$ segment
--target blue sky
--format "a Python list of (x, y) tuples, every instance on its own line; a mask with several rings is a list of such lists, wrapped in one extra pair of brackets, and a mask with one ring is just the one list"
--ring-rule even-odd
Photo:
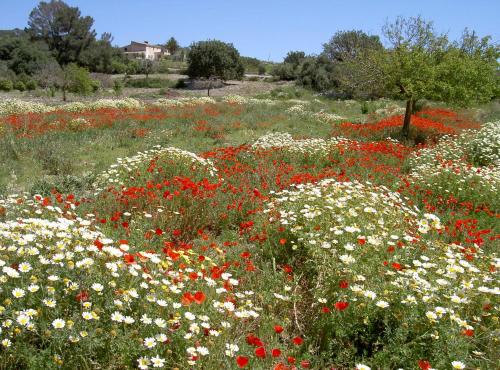
[[(500, 0), (476, 0), (472, 1), (458, 0), (343, 0), (254, 0), (250, 1), (228, 0), (66, 0), (68, 4), (79, 7), (84, 15), (91, 15), (95, 21), (94, 25), (97, 33), (112, 32), (116, 45), (123, 46), (131, 40), (163, 43), (172, 35), (184, 46), (196, 40), (217, 39), (233, 43), (242, 55), (257, 57), (264, 60), (280, 61), (289, 50), (302, 50), (308, 53), (319, 53), (323, 44), (338, 30), (361, 29), (371, 34), (379, 34), (381, 27), (387, 19), (391, 20), (400, 15), (406, 16), (419, 15), (434, 22), (439, 31), (448, 33), (452, 39), (458, 37), (466, 26), (475, 30), (481, 35), (491, 35), (496, 42), (500, 41)], [(0, 29), (25, 28), (29, 13), (39, 2), (35, 0), (0, 0)]]

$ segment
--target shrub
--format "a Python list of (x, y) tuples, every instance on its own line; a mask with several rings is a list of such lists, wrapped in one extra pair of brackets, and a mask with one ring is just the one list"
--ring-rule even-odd
[(35, 90), (37, 88), (37, 84), (35, 80), (31, 79), (26, 82), (26, 89), (32, 91), (30, 90)]
[(125, 87), (142, 88), (166, 88), (171, 87), (175, 84), (172, 80), (161, 78), (136, 78), (132, 79), (128, 79), (125, 83)]
[(123, 74), (127, 72), (127, 65), (118, 61), (112, 59), (111, 66), (112, 73), (117, 74)]
[(115, 80), (113, 84), (113, 90), (116, 96), (118, 96), (122, 95), (123, 91), (123, 85), (122, 81), (118, 80)]
[(259, 64), (258, 69), (258, 74), (260, 75), (264, 75), (266, 72), (266, 67), (263, 63)]
[(26, 85), (21, 81), (17, 81), (14, 85), (14, 89), (21, 91), (25, 91), (26, 89)]
[(74, 93), (83, 95), (87, 95), (97, 90), (99, 86), (97, 82), (91, 78), (89, 73), (87, 69), (80, 67), (74, 63), (70, 63), (65, 67), (64, 72), (64, 84), (63, 88), (69, 91)]
[(277, 77), (281, 80), (289, 81), (293, 80), (297, 79), (296, 72), (293, 65), (289, 63), (285, 63), (277, 65), (273, 68), (272, 73), (273, 75)]
[(0, 78), (0, 90), (3, 91), (10, 91), (12, 90), (14, 86), (11, 80), (6, 79), (4, 78)]
[(215, 40), (202, 41), (192, 44), (188, 56), (188, 68), (187, 73), (192, 78), (219, 78), (223, 80), (234, 79), (241, 79), (244, 74), (244, 67), (239, 54), (234, 45)]
[(169, 72), (169, 61), (165, 59), (163, 59), (159, 62), (158, 67), (158, 71), (159, 73), (163, 73), (168, 74)]

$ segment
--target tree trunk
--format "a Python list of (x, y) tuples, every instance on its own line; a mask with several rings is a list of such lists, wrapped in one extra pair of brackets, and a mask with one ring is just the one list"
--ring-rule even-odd
[(66, 89), (64, 86), (62, 89), (63, 96), (63, 100), (65, 103), (67, 99), (66, 94)]
[(413, 112), (414, 104), (414, 100), (410, 98), (411, 99), (408, 99), (406, 103), (406, 107), (404, 121), (402, 129), (402, 136), (406, 139), (408, 139), (410, 130), (411, 118), (411, 116)]

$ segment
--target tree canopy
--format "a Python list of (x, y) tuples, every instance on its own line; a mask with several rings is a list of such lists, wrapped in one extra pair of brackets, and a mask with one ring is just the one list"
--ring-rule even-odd
[(406, 110), (402, 133), (406, 138), (409, 134), (410, 124), (415, 102), (421, 99), (428, 99), (456, 104), (462, 106), (489, 101), (495, 94), (498, 83), (497, 71), (498, 67), (497, 59), (500, 55), (498, 48), (490, 44), (490, 38), (477, 39), (475, 35), (466, 31), (461, 40), (453, 43), (449, 41), (446, 35), (436, 33), (433, 24), (419, 17), (402, 18), (398, 17), (395, 21), (384, 26), (383, 32), (391, 47), (374, 60), (379, 63), (381, 73), (377, 75), (384, 80), (388, 90), (396, 97), (406, 100)]
[(92, 27), (94, 22), (92, 17), (88, 16), (82, 16), (78, 7), (71, 7), (62, 1), (52, 0), (48, 2), (43, 1), (35, 8), (30, 12), (27, 30), (33, 39), (37, 39), (44, 40), (60, 65), (65, 65), (72, 62), (78, 62), (81, 53), (89, 47), (95, 39), (96, 34)]
[(323, 54), (327, 56), (332, 61), (342, 61), (349, 59), (360, 57), (366, 50), (380, 50), (384, 48), (380, 40), (379, 36), (373, 35), (369, 35), (362, 31), (358, 30), (351, 30), (349, 31), (339, 31), (334, 34), (328, 43), (323, 44)]
[(188, 68), (187, 73), (192, 78), (218, 78), (223, 80), (236, 79), (242, 79), (244, 72), (244, 67), (241, 60), (240, 55), (236, 48), (231, 44), (216, 40), (210, 40), (206, 41), (202, 41), (192, 44), (188, 56)]
[(180, 46), (177, 40), (173, 37), (172, 37), (166, 42), (165, 47), (171, 55), (175, 54), (175, 53), (180, 47)]

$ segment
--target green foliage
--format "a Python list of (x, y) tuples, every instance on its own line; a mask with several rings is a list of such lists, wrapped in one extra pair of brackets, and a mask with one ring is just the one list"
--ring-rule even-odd
[(251, 57), (241, 57), (241, 60), (245, 69), (245, 72), (250, 73), (257, 73), (259, 70), (259, 66), (260, 68), (263, 64), (259, 59)]
[(26, 90), (26, 86), (23, 81), (17, 81), (14, 85), (14, 89), (21, 91), (25, 91)]
[(163, 73), (168, 74), (169, 72), (169, 66), (170, 64), (168, 60), (167, 59), (163, 59), (159, 61), (157, 69), (158, 71), (158, 73)]
[(296, 79), (296, 71), (293, 65), (289, 63), (283, 63), (275, 66), (272, 71), (272, 75), (277, 77), (281, 80), (287, 81), (291, 81)]
[(82, 53), (79, 59), (79, 64), (85, 67), (92, 72), (112, 74), (113, 73), (124, 73), (125, 71), (124, 57), (120, 48), (114, 47), (112, 46), (113, 36), (109, 33), (103, 33), (100, 39), (98, 40), (93, 39), (88, 47)]
[(140, 65), (138, 61), (136, 60), (130, 60), (126, 65), (126, 74), (130, 75), (137, 74), (140, 69)]
[(80, 60), (80, 56), (95, 40), (95, 31), (91, 29), (93, 24), (93, 19), (89, 16), (83, 17), (78, 7), (71, 7), (62, 1), (51, 0), (50, 2), (43, 1), (35, 8), (30, 12), (28, 23), (28, 32), (32, 38), (37, 39), (44, 40), (54, 55), (59, 64), (63, 65)]
[(169, 52), (172, 55), (176, 53), (176, 52), (180, 47), (179, 43), (177, 41), (174, 37), (172, 37), (166, 42), (165, 47)]
[(35, 80), (31, 79), (26, 82), (26, 89), (32, 91), (30, 90), (35, 90), (37, 88), (37, 84)]
[(126, 87), (143, 88), (166, 88), (174, 86), (175, 82), (171, 80), (163, 78), (136, 78), (132, 79), (128, 79), (125, 85)]
[(326, 56), (326, 57), (332, 61), (338, 61), (340, 62), (349, 59), (361, 57), (368, 50), (382, 50), (383, 46), (378, 36), (373, 35), (371, 36), (359, 30), (353, 30), (349, 31), (340, 31), (336, 32), (329, 42), (323, 45), (323, 52)]
[(2, 78), (0, 78), (0, 90), (3, 91), (10, 91), (12, 90), (14, 86), (12, 81), (8, 79)]
[(302, 51), (289, 51), (284, 59), (283, 63), (287, 63), (291, 64), (296, 68), (306, 57), (305, 53)]
[(116, 60), (112, 60), (111, 63), (111, 68), (113, 72), (114, 73), (119, 74), (123, 74), (127, 72), (127, 65), (124, 63), (120, 61)]
[(211, 40), (207, 41), (202, 41), (192, 44), (188, 56), (189, 65), (187, 72), (191, 78), (219, 78), (223, 80), (234, 79), (242, 79), (244, 72), (244, 67), (239, 53), (233, 45), (216, 40)]
[(116, 96), (118, 96), (122, 95), (123, 91), (123, 82), (119, 80), (114, 80), (113, 85), (113, 90)]
[(63, 85), (63, 89), (67, 90), (67, 91), (83, 95), (87, 95), (97, 90), (99, 86), (97, 81), (92, 79), (88, 71), (84, 68), (80, 67), (74, 63), (70, 63), (64, 68), (63, 73), (63, 78), (64, 80)]
[(43, 42), (31, 42), (23, 32), (19, 35), (11, 35), (0, 37), (0, 60), (6, 61), (8, 68), (16, 74), (22, 74), (33, 75), (41, 66), (52, 58), (46, 44)]
[(307, 58), (303, 61), (298, 74), (297, 83), (305, 87), (318, 91), (326, 91), (330, 90), (338, 85), (335, 74), (335, 65), (324, 56), (317, 57), (311, 57)]

